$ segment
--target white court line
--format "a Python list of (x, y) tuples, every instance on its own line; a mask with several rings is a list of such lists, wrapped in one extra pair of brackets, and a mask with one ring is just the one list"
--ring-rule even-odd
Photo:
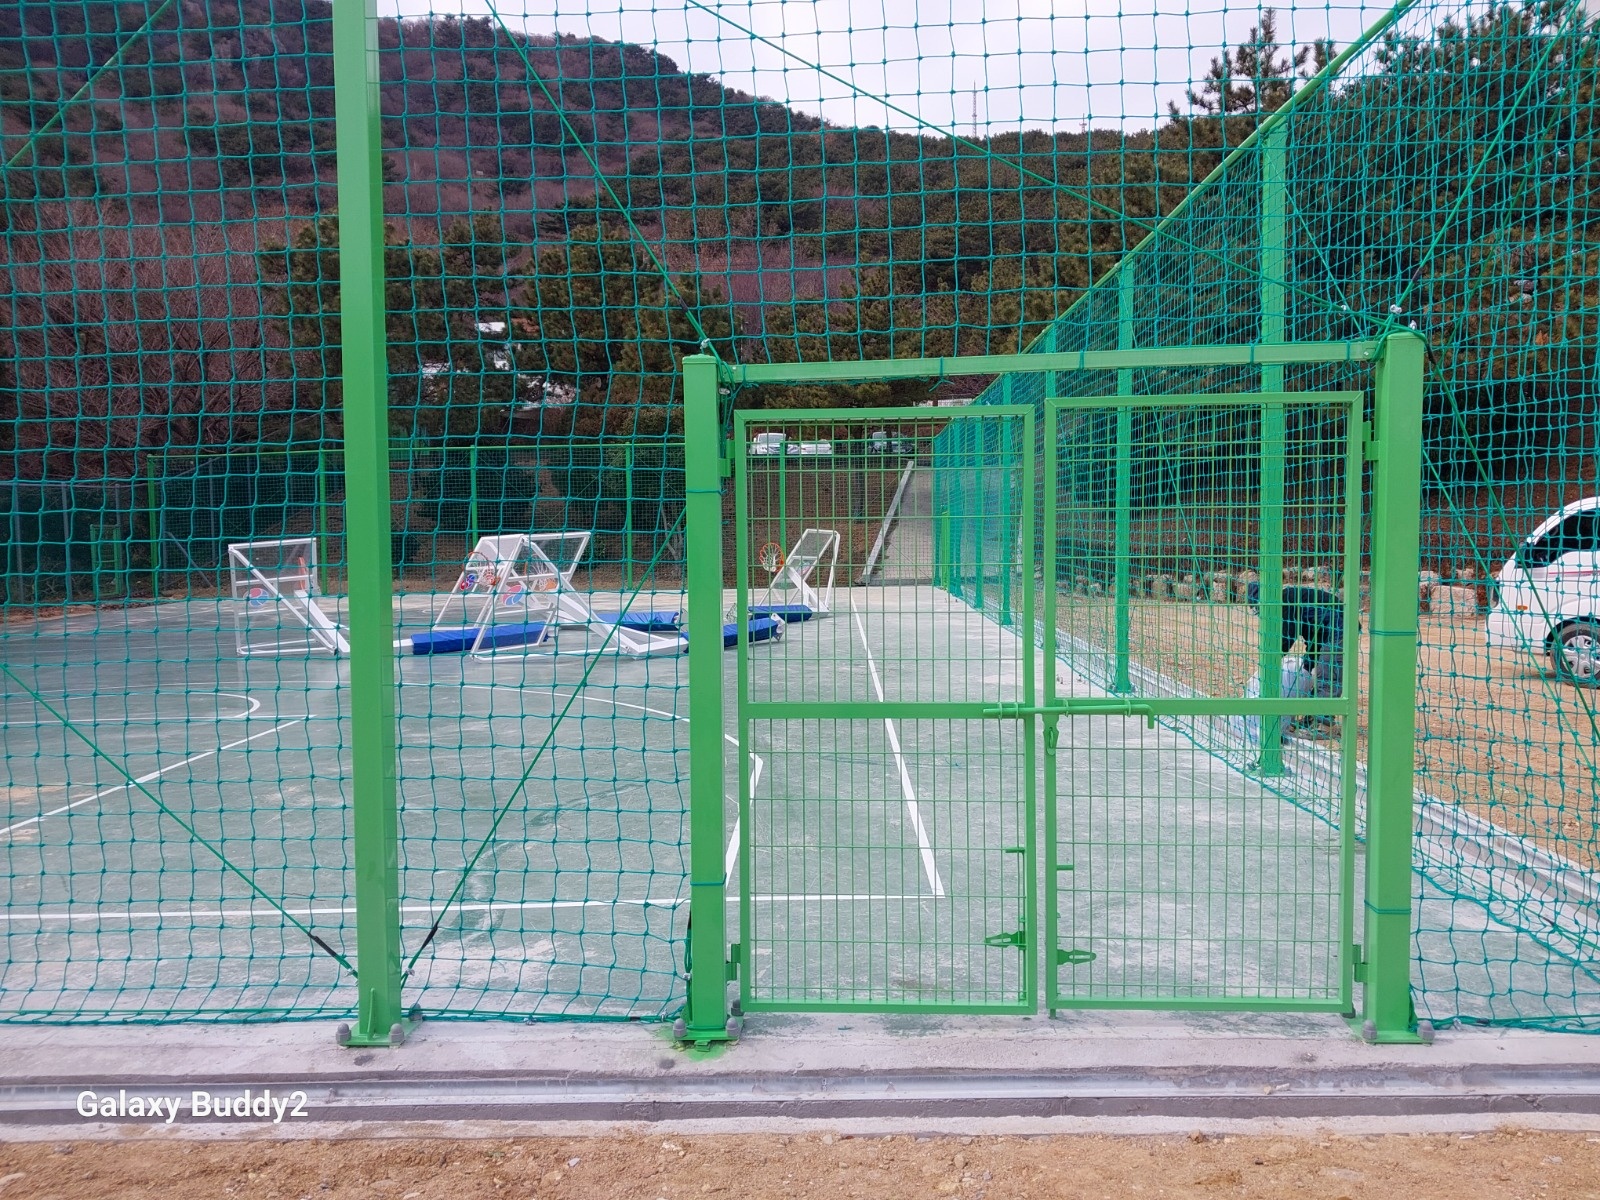
[[(624, 702), (597, 695), (584, 697), (616, 707), (626, 708), (668, 718), (679, 722), (688, 723), (688, 719), (675, 713), (646, 706)], [(725, 858), (725, 882), (732, 877), (733, 868), (737, 861), (740, 829), (740, 817), (736, 814)], [(759, 754), (750, 751), (751, 765), (750, 790), (753, 797), (764, 767), (764, 761)], [(494, 691), (501, 687), (518, 685), (462, 684), (463, 688)], [(724, 739), (738, 749), (740, 743), (734, 735), (724, 733)]]
[[(930, 841), (921, 817), (917, 799), (903, 755), (894, 722), (886, 717), (884, 723), (890, 744), (898, 766), (901, 788), (912, 825), (916, 835), (924, 867), (935, 897), (943, 897), (945, 893), (936, 865)], [(865, 629), (852, 595), (849, 601), (856, 627), (861, 639), (871, 680), (880, 702), (885, 702), (885, 695), (870, 649)]]
[[(56, 911), (0, 913), (0, 924), (60, 922), (97, 925), (118, 921), (215, 919), (269, 917), (288, 915), (300, 918), (355, 915), (355, 906), (307, 906), (296, 908), (251, 905), (237, 908), (155, 908), (122, 912), (98, 910), (91, 912)], [(454, 907), (464, 912), (490, 912), (519, 910), (624, 907), (678, 908), (689, 901), (684, 896), (605, 900), (547, 900), (462, 903)], [(913, 901), (929, 899), (925, 894), (756, 894), (754, 901), (799, 903), (869, 901)], [(401, 914), (432, 916), (437, 912), (432, 904), (401, 905)]]
[[(64, 911), (32, 913), (0, 914), (0, 922), (59, 921), (98, 924), (115, 920), (224, 918), (287, 915), (301, 917), (355, 915), (355, 906), (339, 906), (288, 908), (251, 905), (237, 908), (204, 908), (150, 909), (121, 912), (76, 913)], [(481, 912), (535, 909), (555, 909), (628, 906), (676, 908), (686, 903), (688, 898), (675, 897), (605, 900), (472, 902), (455, 905), (457, 910)], [(399, 911), (403, 914), (435, 915), (436, 909), (431, 904), (401, 905)]]
[(36, 824), (49, 817), (60, 814), (103, 797), (152, 781), (178, 768), (241, 746), (256, 739), (277, 733), (291, 725), (306, 721), (309, 717), (300, 717), (283, 721), (271, 728), (226, 744), (211, 750), (203, 751), (132, 780), (106, 788), (51, 810), (1, 828), (0, 836), (8, 835), (19, 829)]
[[(79, 726), (155, 724), (196, 724), (214, 721), (233, 721), (246, 720), (262, 707), (262, 701), (246, 694), (225, 692), (187, 691), (184, 696), (231, 697), (242, 701), (248, 706), (243, 712), (235, 714), (218, 712), (215, 716), (192, 715), (182, 720), (152, 715), (148, 717), (118, 717), (73, 719), (73, 724)], [(58, 697), (70, 704), (71, 700), (124, 698), (132, 696), (149, 696), (153, 699), (158, 693), (130, 692), (103, 696), (96, 692), (67, 693)], [(60, 722), (53, 719), (49, 721), (19, 722), (6, 720), (5, 728), (39, 728), (59, 726)], [(0, 692), (0, 704), (18, 700), (37, 706), (37, 700), (27, 692)]]
[[(740, 816), (736, 812), (725, 860), (724, 883), (730, 880), (738, 857), (740, 834)], [(753, 799), (760, 780), (764, 764), (759, 755), (751, 751), (752, 765), (749, 786), (750, 794)], [(737, 747), (737, 740), (730, 735), (726, 735)]]

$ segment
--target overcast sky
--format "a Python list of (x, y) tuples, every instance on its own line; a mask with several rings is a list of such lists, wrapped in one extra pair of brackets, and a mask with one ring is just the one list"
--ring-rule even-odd
[[(1169, 99), (1186, 108), (1185, 92), (1223, 48), (1244, 39), (1259, 19), (1259, 8), (1209, 0), (951, 0), (702, 0), (706, 9), (678, 0), (491, 0), (512, 29), (590, 35), (653, 46), (685, 69), (714, 75), (731, 87), (776, 99), (842, 124), (916, 128), (917, 120), (886, 108), (882, 99), (936, 128), (970, 131), (975, 88), (979, 132), (1022, 127), (1072, 129), (1083, 124), (1142, 128), (1164, 113)], [(1300, 46), (1325, 37), (1345, 47), (1389, 8), (1389, 3), (1347, 0), (1316, 4), (1303, 0), (1303, 6), (1279, 5), (1279, 37)], [(490, 0), (377, 0), (383, 14), (489, 14)]]

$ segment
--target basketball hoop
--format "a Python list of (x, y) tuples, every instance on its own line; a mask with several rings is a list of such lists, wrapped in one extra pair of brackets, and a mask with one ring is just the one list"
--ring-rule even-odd
[(760, 566), (769, 573), (775, 573), (783, 568), (785, 558), (782, 546), (773, 542), (768, 542), (760, 548), (757, 561)]

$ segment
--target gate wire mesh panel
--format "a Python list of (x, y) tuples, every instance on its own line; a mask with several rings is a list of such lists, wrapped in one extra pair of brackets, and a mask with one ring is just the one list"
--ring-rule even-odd
[(1062, 718), (1056, 761), (1060, 788), (1057, 865), (1060, 876), (1054, 1007), (1121, 1004), (1154, 1007), (1316, 1008), (1341, 1011), (1349, 1004), (1340, 969), (1349, 928), (1343, 896), (1342, 836), (1337, 826), (1289, 800), (1261, 778), (1241, 771), (1212, 749), (1162, 724), (1151, 730), (1142, 719), (1078, 716)]
[[(948, 547), (962, 545), (996, 577), (1015, 579), (1032, 506), (1026, 446), (1032, 427), (1021, 412), (955, 418), (872, 410), (850, 420), (793, 414), (741, 414), (734, 424), (739, 456), (735, 612), (783, 614), (782, 640), (745, 639), (738, 669), (741, 751), (753, 767), (743, 778), (739, 841), (744, 996), (751, 1008), (1032, 1009), (1033, 972), (1022, 950), (1032, 905), (1033, 781), (1025, 728), (983, 718), (983, 706), (1024, 700), (1032, 684), (1032, 646), (935, 586), (951, 569)], [(952, 430), (967, 425), (996, 450), (959, 468), (933, 466)], [(952, 522), (939, 509), (934, 480), (957, 480), (972, 506)], [(809, 551), (837, 536), (838, 563)]]
[[(537, 439), (409, 451), (391, 470), (397, 575), (402, 894), (402, 931), (413, 970), (409, 995), (429, 1013), (463, 1016), (669, 1016), (683, 1003), (682, 939), (687, 911), (687, 741), (681, 545), (683, 444), (663, 439)], [(498, 559), (513, 542), (535, 548)]]
[[(1104, 408), (1092, 402), (1054, 409), (1056, 460), (1046, 466), (1055, 513), (1051, 524), (1058, 687), (1069, 696), (1103, 694), (1096, 681), (1126, 681), (1107, 690), (1132, 697), (1173, 700), (1283, 698), (1301, 708), (1279, 719), (1245, 712), (1163, 717), (1157, 729), (1135, 720), (1066, 716), (1058, 750), (1058, 939), (1067, 956), (1057, 973), (1061, 1004), (1106, 1002), (1345, 1007), (1349, 996), (1342, 966), (1349, 933), (1345, 775), (1366, 732), (1354, 727), (1356, 676), (1351, 671), (1361, 580), (1353, 575), (1358, 496), (1352, 494), (1352, 396), (1269, 406), (1249, 401)], [(1262, 571), (1281, 580), (1275, 605), (1261, 596)], [(1281, 485), (1281, 503), (1263, 501)]]

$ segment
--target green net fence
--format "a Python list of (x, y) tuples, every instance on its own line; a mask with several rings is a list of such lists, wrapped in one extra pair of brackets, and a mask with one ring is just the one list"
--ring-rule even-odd
[[(1418, 1005), (1429, 1017), (1589, 1028), (1598, 1022), (1596, 849), (1595, 609), (1534, 621), (1591, 594), (1600, 541), (1582, 512), (1558, 523), (1539, 597), (1508, 598), (1502, 567), (1545, 519), (1600, 491), (1593, 450), (1597, 256), (1590, 236), (1597, 50), (1593, 23), (1578, 3), (1130, 7), (1106, 15), (828, 3), (397, 3), (378, 10), (402, 864), (407, 992), (430, 1011), (459, 1015), (660, 1016), (682, 1006), (686, 880), (687, 678), (678, 656), (619, 652), (622, 613), (668, 615), (684, 607), (682, 356), (700, 350), (745, 363), (1367, 338), (1412, 327), (1430, 344), (1418, 766)], [(348, 673), (336, 651), (348, 562), (331, 8), (317, 0), (137, 0), (131, 3), (19, 4), (0, 11), (0, 540), (4, 540), (5, 911), (0, 1018), (38, 1020), (329, 1015), (354, 1004)], [(842, 389), (819, 385), (733, 389), (730, 408), (1040, 402), (1039, 378), (939, 377)], [(1369, 387), (1369, 366), (1195, 369), (1168, 363), (1062, 381), (1080, 394)], [(480, 538), (532, 538), (588, 623), (553, 655), (529, 626), (551, 624), (545, 565), (511, 547), (529, 602), (478, 586)], [(416, 636), (491, 625), (523, 643), (416, 655)], [(1192, 588), (1247, 565), (1216, 544), (1204, 559), (1148, 571)], [(1139, 465), (1138, 503), (1173, 506), (1160, 454)], [(961, 598), (1005, 620), (1000, 588), (949, 579)], [(1104, 670), (1102, 635), (1079, 628), (1071, 669)], [(1146, 430), (1179, 459), (1205, 430)], [(642, 616), (625, 635), (636, 651), (665, 634)], [(1104, 463), (1086, 450), (1083, 487), (1107, 487)], [(774, 536), (805, 526), (783, 493)]]

